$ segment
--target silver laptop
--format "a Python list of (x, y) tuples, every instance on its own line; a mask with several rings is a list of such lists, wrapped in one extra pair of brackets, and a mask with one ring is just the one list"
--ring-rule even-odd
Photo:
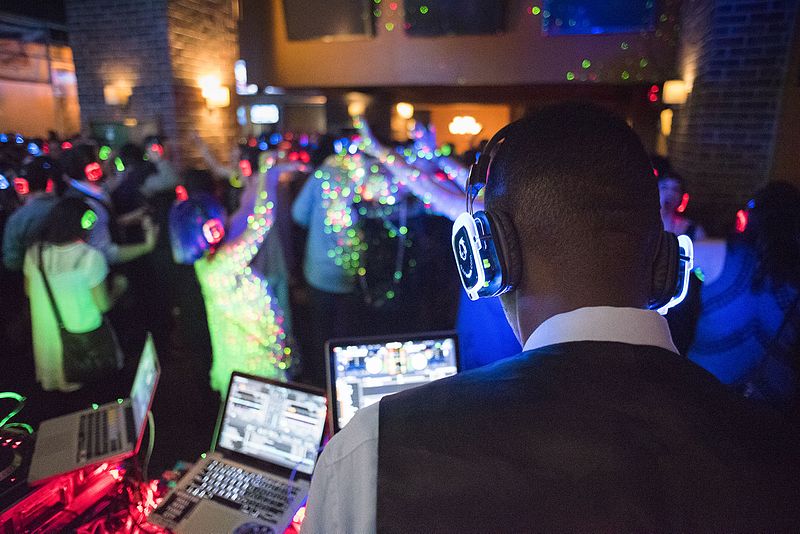
[(331, 406), (334, 431), (338, 431), (348, 423), (358, 410), (379, 401), (382, 397), (456, 374), (460, 369), (457, 334), (453, 332), (429, 332), (413, 334), (331, 340), (326, 343), (328, 390)]
[(322, 391), (300, 385), (279, 382), (236, 372), (232, 375), (227, 397), (223, 405), (212, 452), (202, 456), (147, 520), (178, 533), (204, 534), (238, 532), (283, 532), (306, 497), (322, 440), (327, 414), (327, 399)]
[(139, 363), (129, 398), (116, 401), (42, 422), (38, 430), (28, 478), (30, 484), (40, 483), (52, 477), (91, 465), (122, 460), (136, 454), (141, 443), (147, 421), (147, 413), (151, 407), (160, 373), (160, 368), (152, 338), (148, 335)]

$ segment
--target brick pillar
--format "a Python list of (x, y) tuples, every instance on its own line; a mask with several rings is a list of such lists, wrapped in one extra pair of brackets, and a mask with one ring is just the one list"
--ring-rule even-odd
[(676, 168), (687, 178), (693, 197), (691, 208), (697, 218), (718, 235), (733, 222), (733, 214), (753, 192), (768, 180), (775, 149), (776, 130), (784, 86), (788, 83), (787, 68), (797, 4), (797, 0), (685, 0), (681, 16), (682, 33), (677, 72), (692, 88), (686, 103), (676, 108), (670, 144), (670, 156)]
[[(196, 165), (200, 163), (197, 152), (189, 141), (189, 133), (196, 129), (223, 162), (228, 160), (230, 146), (236, 137), (234, 74), (234, 64), (239, 55), (237, 25), (232, 0), (170, 0), (167, 11), (169, 23), (169, 36), (176, 110), (177, 137), (184, 150), (187, 165)], [(214, 76), (231, 91), (231, 105), (227, 108), (209, 110), (201, 94), (200, 79), (206, 76)]]
[[(233, 92), (233, 64), (238, 54), (236, 22), (231, 0), (67, 0), (66, 7), (69, 36), (75, 62), (82, 122), (86, 130), (101, 122), (136, 123), (132, 133), (134, 141), (153, 133), (165, 133), (173, 142), (177, 162), (186, 166), (200, 163), (196, 152), (188, 141), (189, 130), (197, 129), (222, 159), (227, 159), (227, 144), (235, 135), (234, 98), (230, 107), (208, 111), (198, 83), (202, 76), (214, 75)], [(108, 85), (120, 85), (132, 89), (127, 106), (109, 106), (104, 99), (104, 87)]]

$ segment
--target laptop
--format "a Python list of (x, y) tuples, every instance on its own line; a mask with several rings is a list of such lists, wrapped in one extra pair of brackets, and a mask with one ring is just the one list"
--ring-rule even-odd
[(332, 340), (326, 343), (328, 390), (331, 406), (334, 433), (338, 431), (348, 423), (359, 409), (378, 402), (382, 397), (456, 374), (460, 369), (457, 334), (453, 332), (431, 332), (415, 334)]
[(212, 452), (202, 455), (148, 519), (152, 523), (179, 533), (204, 534), (238, 532), (284, 532), (306, 497), (322, 440), (327, 418), (327, 400), (323, 392), (303, 385), (279, 382), (234, 371), (218, 423)]
[(147, 421), (147, 414), (151, 407), (160, 374), (160, 368), (152, 338), (148, 334), (143, 350), (129, 397), (74, 413), (43, 421), (39, 427), (28, 477), (29, 484), (40, 483), (52, 477), (85, 467), (101, 463), (119, 461), (135, 455), (139, 450)]

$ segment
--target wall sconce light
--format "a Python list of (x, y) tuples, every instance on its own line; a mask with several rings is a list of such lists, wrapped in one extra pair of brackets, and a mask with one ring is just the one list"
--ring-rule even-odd
[(674, 113), (672, 109), (667, 108), (662, 110), (660, 114), (660, 126), (661, 132), (664, 137), (669, 137), (671, 133), (673, 119)]
[(206, 100), (206, 104), (209, 109), (224, 108), (230, 106), (230, 92), (229, 88), (222, 86), (218, 77), (214, 76), (205, 76), (199, 80), (202, 97)]
[(662, 96), (663, 103), (669, 105), (678, 105), (686, 103), (688, 92), (688, 85), (682, 80), (669, 80), (664, 82)]
[(448, 127), (450, 133), (454, 135), (476, 135), (480, 133), (483, 128), (482, 124), (478, 123), (474, 117), (469, 115), (467, 116), (455, 116), (449, 124)]
[(402, 118), (408, 120), (412, 118), (414, 114), (414, 107), (412, 104), (405, 102), (398, 102), (395, 107), (397, 114)]
[(129, 85), (122, 83), (114, 83), (116, 84), (105, 85), (103, 89), (104, 99), (106, 105), (113, 106), (126, 106), (132, 93), (132, 89)]

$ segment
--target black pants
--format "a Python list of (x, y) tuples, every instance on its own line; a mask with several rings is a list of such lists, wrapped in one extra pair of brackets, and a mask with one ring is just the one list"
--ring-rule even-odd
[(357, 295), (352, 293), (344, 294), (329, 293), (309, 286), (310, 330), (308, 348), (304, 351), (302, 363), (303, 367), (303, 374), (306, 380), (317, 387), (324, 387), (327, 382), (324, 344), (329, 340), (336, 338), (364, 335), (361, 318), (361, 302)]

